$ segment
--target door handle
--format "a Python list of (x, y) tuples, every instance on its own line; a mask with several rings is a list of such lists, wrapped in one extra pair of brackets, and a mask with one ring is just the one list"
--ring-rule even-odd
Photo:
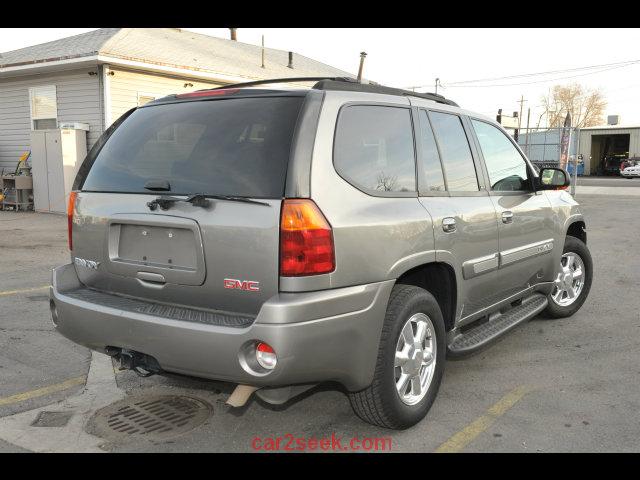
[(452, 233), (456, 231), (456, 221), (454, 218), (450, 217), (445, 217), (442, 222), (442, 228), (445, 233)]
[(502, 222), (505, 224), (509, 224), (513, 222), (513, 212), (509, 211), (504, 211), (502, 214)]

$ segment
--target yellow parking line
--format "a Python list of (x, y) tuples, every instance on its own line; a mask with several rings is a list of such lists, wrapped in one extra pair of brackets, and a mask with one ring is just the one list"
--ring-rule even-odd
[(84, 383), (86, 379), (86, 376), (81, 376), (79, 377), (75, 377), (60, 383), (18, 394), (2, 398), (0, 398), (0, 406), (16, 403), (30, 399), (65, 390), (74, 386), (80, 385)]
[(478, 418), (466, 427), (454, 435), (442, 444), (436, 449), (436, 453), (453, 453), (458, 452), (464, 448), (479, 435), (490, 427), (496, 420), (510, 409), (530, 391), (530, 388), (526, 386), (519, 386), (505, 395), (497, 402), (487, 410), (486, 414)]
[(0, 291), (0, 296), (4, 296), (17, 294), (31, 292), (50, 288), (47, 284), (46, 286), (42, 286), (38, 287), (24, 289), (12, 290), (4, 291)]

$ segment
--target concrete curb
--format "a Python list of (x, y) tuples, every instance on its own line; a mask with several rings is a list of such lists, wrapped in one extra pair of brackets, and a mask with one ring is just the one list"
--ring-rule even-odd
[(582, 186), (578, 185), (576, 188), (576, 196), (581, 195), (595, 195), (618, 196), (640, 196), (640, 188), (636, 187), (625, 187), (617, 186), (613, 187), (595, 186)]
[[(0, 439), (22, 448), (35, 452), (85, 452), (104, 453), (100, 446), (107, 441), (85, 432), (84, 428), (90, 417), (99, 409), (125, 397), (124, 392), (117, 387), (111, 358), (101, 353), (92, 352), (92, 359), (85, 387), (82, 392), (57, 403), (5, 417), (0, 419)], [(31, 426), (42, 411), (53, 412), (65, 412), (72, 415), (65, 427)]]

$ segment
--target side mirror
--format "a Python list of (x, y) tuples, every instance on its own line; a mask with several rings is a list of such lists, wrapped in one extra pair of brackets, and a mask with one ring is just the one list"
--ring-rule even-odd
[(568, 174), (565, 170), (558, 168), (541, 168), (537, 183), (537, 190), (551, 190), (564, 189), (570, 185), (570, 178)]

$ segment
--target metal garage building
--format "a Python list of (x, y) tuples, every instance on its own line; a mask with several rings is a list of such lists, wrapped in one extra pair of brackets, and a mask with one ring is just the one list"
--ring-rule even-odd
[(579, 130), (579, 139), (578, 153), (583, 156), (585, 167), (585, 175), (594, 175), (602, 173), (603, 165), (603, 158), (613, 156), (621, 159), (640, 156), (640, 126), (633, 126), (607, 125), (609, 126), (587, 127)]
[[(570, 162), (574, 159), (576, 155), (581, 156), (584, 164), (584, 175), (601, 175), (605, 173), (605, 159), (608, 159), (611, 165), (616, 166), (623, 159), (635, 157), (640, 157), (640, 126), (605, 125), (571, 130), (571, 138), (569, 152)], [(529, 159), (540, 166), (549, 166), (559, 164), (560, 157), (562, 128), (553, 128), (549, 129), (532, 129), (528, 134), (524, 128), (518, 139), (518, 143)]]

